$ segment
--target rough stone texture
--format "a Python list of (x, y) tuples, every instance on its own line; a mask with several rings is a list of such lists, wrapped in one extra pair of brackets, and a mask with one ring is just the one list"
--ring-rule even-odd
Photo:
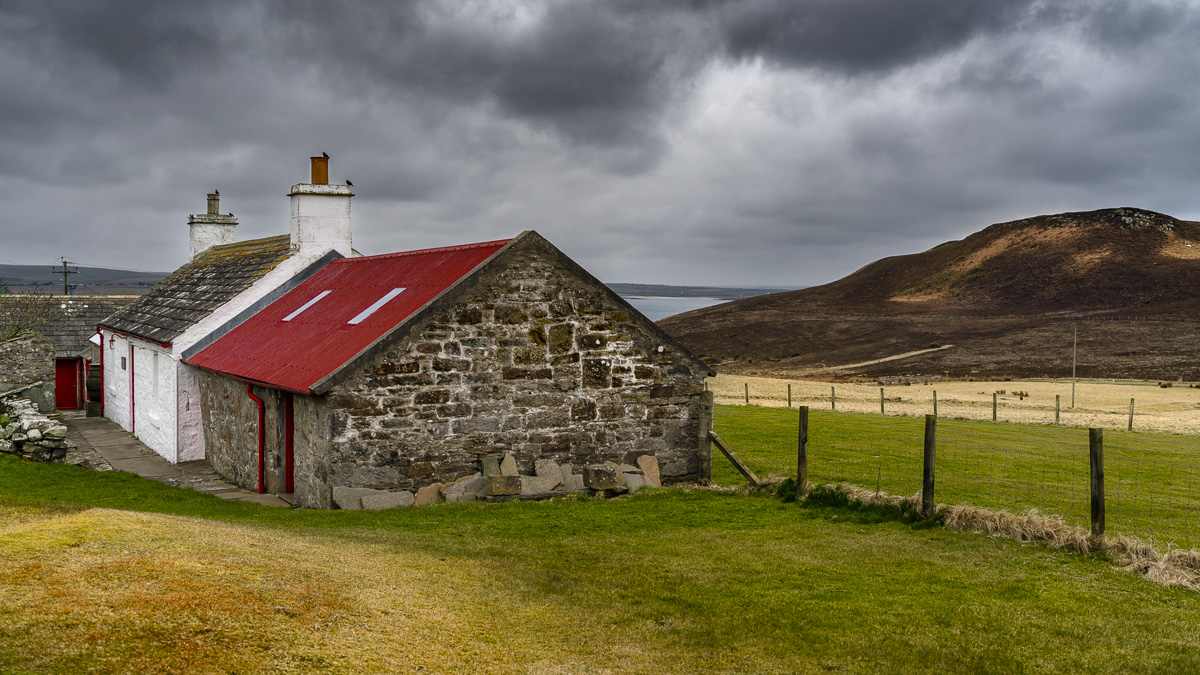
[(635, 492), (646, 484), (644, 476), (641, 472), (626, 472), (625, 475), (626, 486), (631, 493)]
[(499, 458), (492, 456), (486, 456), (482, 458), (482, 473), (484, 476), (497, 475), (501, 473)]
[(75, 443), (66, 439), (65, 428), (56, 420), (51, 419), (40, 412), (33, 401), (22, 397), (6, 397), (0, 400), (0, 412), (14, 420), (0, 431), (0, 452), (14, 454), (33, 461), (50, 462), (64, 462), (69, 450), (76, 447)]
[[(569, 262), (531, 248), (515, 252), (508, 261), (475, 274), (432, 309), (405, 326), (319, 396), (295, 396), (296, 502), (304, 507), (329, 508), (331, 488), (342, 486), (411, 491), (478, 473), (506, 472), (533, 475), (539, 460), (581, 466), (606, 462), (631, 463), (646, 453), (657, 457), (665, 482), (698, 478), (703, 384), (708, 367), (661, 336), (655, 326)], [(256, 412), (239, 382), (205, 372), (201, 379), (205, 435), (214, 467), (233, 482), (249, 487), (257, 471)], [(267, 402), (270, 473), (278, 473), (273, 457), (282, 455), (279, 397), (254, 389)], [(498, 467), (493, 460), (512, 455)]]
[(541, 476), (520, 476), (521, 484), (520, 494), (534, 494), (552, 491), (558, 488), (561, 484), (561, 476), (539, 477)]
[(644, 455), (637, 458), (637, 466), (644, 474), (646, 484), (652, 487), (661, 487), (660, 471), (657, 458), (652, 455)]
[(377, 490), (366, 488), (360, 488), (339, 486), (333, 488), (332, 493), (333, 502), (339, 509), (348, 510), (361, 510), (363, 507), (362, 498), (366, 496), (392, 494), (385, 491)]
[(500, 473), (503, 475), (507, 475), (511, 476), (519, 474), (519, 469), (514, 457), (510, 454), (506, 454), (500, 464)]
[(40, 381), (42, 383), (34, 388), (23, 391), (20, 395), (34, 403), (39, 411), (47, 414), (55, 410), (55, 361), (56, 347), (53, 341), (39, 334), (33, 334), (27, 337), (7, 341), (0, 344), (0, 393), (12, 391)]
[(444, 498), (448, 501), (453, 501), (452, 497), (463, 495), (476, 495), (483, 491), (487, 484), (487, 478), (479, 473), (459, 480), (451, 485), (443, 487), (442, 492)]
[(487, 477), (487, 483), (485, 491), (487, 495), (497, 496), (506, 495), (516, 495), (521, 493), (522, 481), (522, 476), (493, 475)]
[(443, 484), (439, 483), (433, 483), (417, 490), (415, 497), (416, 506), (423, 506), (435, 503), (440, 500), (441, 495), (440, 490)]
[(611, 489), (619, 486), (617, 472), (612, 466), (602, 465), (592, 465), (584, 467), (583, 474), (584, 485), (588, 488), (597, 490), (604, 489)]
[(561, 480), (562, 473), (558, 464), (552, 460), (546, 459), (540, 459), (535, 461), (535, 472), (537, 476), (542, 478), (551, 477)]
[(414, 496), (411, 492), (405, 491), (392, 492), (362, 495), (361, 500), (361, 508), (364, 510), (380, 510), (413, 506), (415, 502)]

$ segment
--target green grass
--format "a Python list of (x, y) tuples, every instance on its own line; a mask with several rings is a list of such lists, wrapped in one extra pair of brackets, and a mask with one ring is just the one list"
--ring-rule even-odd
[[(740, 672), (1012, 672), (1017, 671), (1200, 672), (1199, 594), (1155, 585), (1101, 560), (902, 520), (886, 511), (782, 503), (770, 497), (667, 490), (610, 501), (446, 505), (386, 512), (292, 511), (231, 502), (129, 476), (2, 458), (0, 462), (0, 517), (17, 529), (0, 527), (0, 615), (0, 671), (259, 671), (360, 670), (420, 664), (430, 670)], [(115, 568), (138, 581), (111, 591), (128, 594), (145, 584), (149, 608), (68, 586), (72, 577), (109, 579)], [(140, 518), (107, 532), (92, 520), (53, 530), (59, 519), (84, 518), (93, 506), (173, 514), (187, 519)], [(160, 593), (185, 591), (196, 583), (198, 590), (187, 598), (225, 594), (218, 611), (237, 614), (235, 622), (196, 600), (151, 611)], [(34, 613), (12, 611), (43, 590), (18, 581), (35, 568), (61, 584)], [(285, 604), (299, 592), (277, 580), (289, 574), (311, 580), (307, 605)], [(227, 537), (229, 556), (200, 550), (204, 531)], [(385, 633), (404, 622), (447, 628), (422, 635)], [(444, 593), (435, 604), (410, 606), (411, 596), (427, 591)], [(189, 658), (181, 667), (173, 644), (186, 635)], [(437, 653), (443, 642), (458, 645), (453, 653)], [(149, 574), (156, 565), (179, 573)]]
[[(1086, 528), (1090, 521), (1088, 434), (1086, 429), (1038, 425), (939, 420), (937, 429), (936, 500), (1018, 512), (1034, 509)], [(1184, 547), (1200, 547), (1200, 437), (1105, 431), (1106, 526), (1109, 534), (1121, 533)], [(809, 412), (809, 480), (816, 483), (845, 482), (898, 495), (914, 495), (922, 489), (924, 419), (819, 411)], [(737, 406), (717, 406), (714, 428), (751, 468), (762, 475), (795, 476), (798, 416), (796, 410)], [(722, 484), (739, 484), (745, 481), (718, 452), (713, 461), (714, 480)]]

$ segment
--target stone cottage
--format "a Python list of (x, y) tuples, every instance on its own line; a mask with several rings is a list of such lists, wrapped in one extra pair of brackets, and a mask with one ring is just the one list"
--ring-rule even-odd
[(531, 231), (509, 240), (334, 261), (266, 308), (185, 361), (200, 369), (200, 405), (208, 458), (216, 470), (243, 487), (291, 495), (299, 506), (331, 508), (335, 488), (366, 488), (392, 492), (411, 491), (473, 475), (511, 454), (520, 473), (534, 474), (547, 459), (576, 472), (607, 461), (632, 465), (649, 455), (656, 459), (663, 483), (708, 477), (707, 432), (712, 410), (703, 383), (711, 368), (538, 234)]
[(102, 369), (103, 413), (172, 463), (204, 458), (205, 448), (200, 417), (198, 371), (184, 362), (186, 356), (201, 349), (295, 287), (335, 258), (357, 255), (352, 248), (350, 209), (353, 193), (347, 185), (328, 185), (328, 157), (313, 157), (311, 183), (294, 185), (291, 190), (291, 234), (236, 243), (237, 218), (219, 211), (219, 194), (208, 194), (208, 213), (189, 216), (191, 260), (134, 302), (100, 322)]
[[(93, 346), (88, 339), (96, 334), (96, 325), (106, 317), (135, 300), (137, 296), (87, 296), (49, 295), (39, 296), (0, 294), (0, 318), (9, 312), (18, 313), (34, 311), (41, 316), (36, 332), (53, 343), (53, 351), (47, 355), (30, 337), (0, 347), (0, 393), (13, 388), (22, 378), (23, 367), (9, 362), (17, 354), (27, 367), (39, 359), (46, 362), (37, 367), (38, 374), (25, 377), (28, 382), (40, 381), (44, 383), (28, 394), (43, 413), (56, 409), (73, 409), (82, 407), (86, 399), (84, 382), (92, 357)], [(18, 353), (27, 347), (29, 352), (25, 354)]]

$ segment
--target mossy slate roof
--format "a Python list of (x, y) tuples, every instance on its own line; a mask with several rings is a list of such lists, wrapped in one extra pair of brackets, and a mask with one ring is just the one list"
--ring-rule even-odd
[(213, 247), (195, 260), (181, 267), (137, 300), (100, 322), (104, 327), (160, 343), (169, 343), (180, 334), (243, 291), (291, 255), (289, 235), (283, 235)]
[[(55, 342), (57, 357), (76, 357), (88, 346), (88, 340), (95, 332), (96, 326), (110, 315), (136, 300), (139, 296), (65, 296), (57, 295), (46, 298), (46, 309), (50, 317), (49, 321), (35, 331)], [(23, 296), (11, 295), (0, 295), (0, 313), (6, 303), (21, 301)]]

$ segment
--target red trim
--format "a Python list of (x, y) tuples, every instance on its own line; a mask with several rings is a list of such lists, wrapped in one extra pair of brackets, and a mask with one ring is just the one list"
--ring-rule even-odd
[(100, 414), (102, 418), (104, 416), (105, 402), (104, 364), (105, 345), (104, 344), (104, 333), (98, 325), (97, 330), (101, 337), (100, 354), (101, 375), (100, 382)]
[(285, 420), (285, 482), (284, 493), (294, 493), (294, 409), (293, 394), (285, 391), (284, 396)]
[(265, 465), (265, 409), (263, 401), (255, 395), (252, 390), (252, 384), (247, 383), (246, 388), (248, 396), (257, 404), (258, 410), (258, 483), (257, 492), (261, 494), (265, 493), (264, 475)]
[(129, 341), (129, 356), (128, 363), (130, 382), (130, 433), (135, 435), (135, 389), (134, 366), (134, 345), (132, 341)]

